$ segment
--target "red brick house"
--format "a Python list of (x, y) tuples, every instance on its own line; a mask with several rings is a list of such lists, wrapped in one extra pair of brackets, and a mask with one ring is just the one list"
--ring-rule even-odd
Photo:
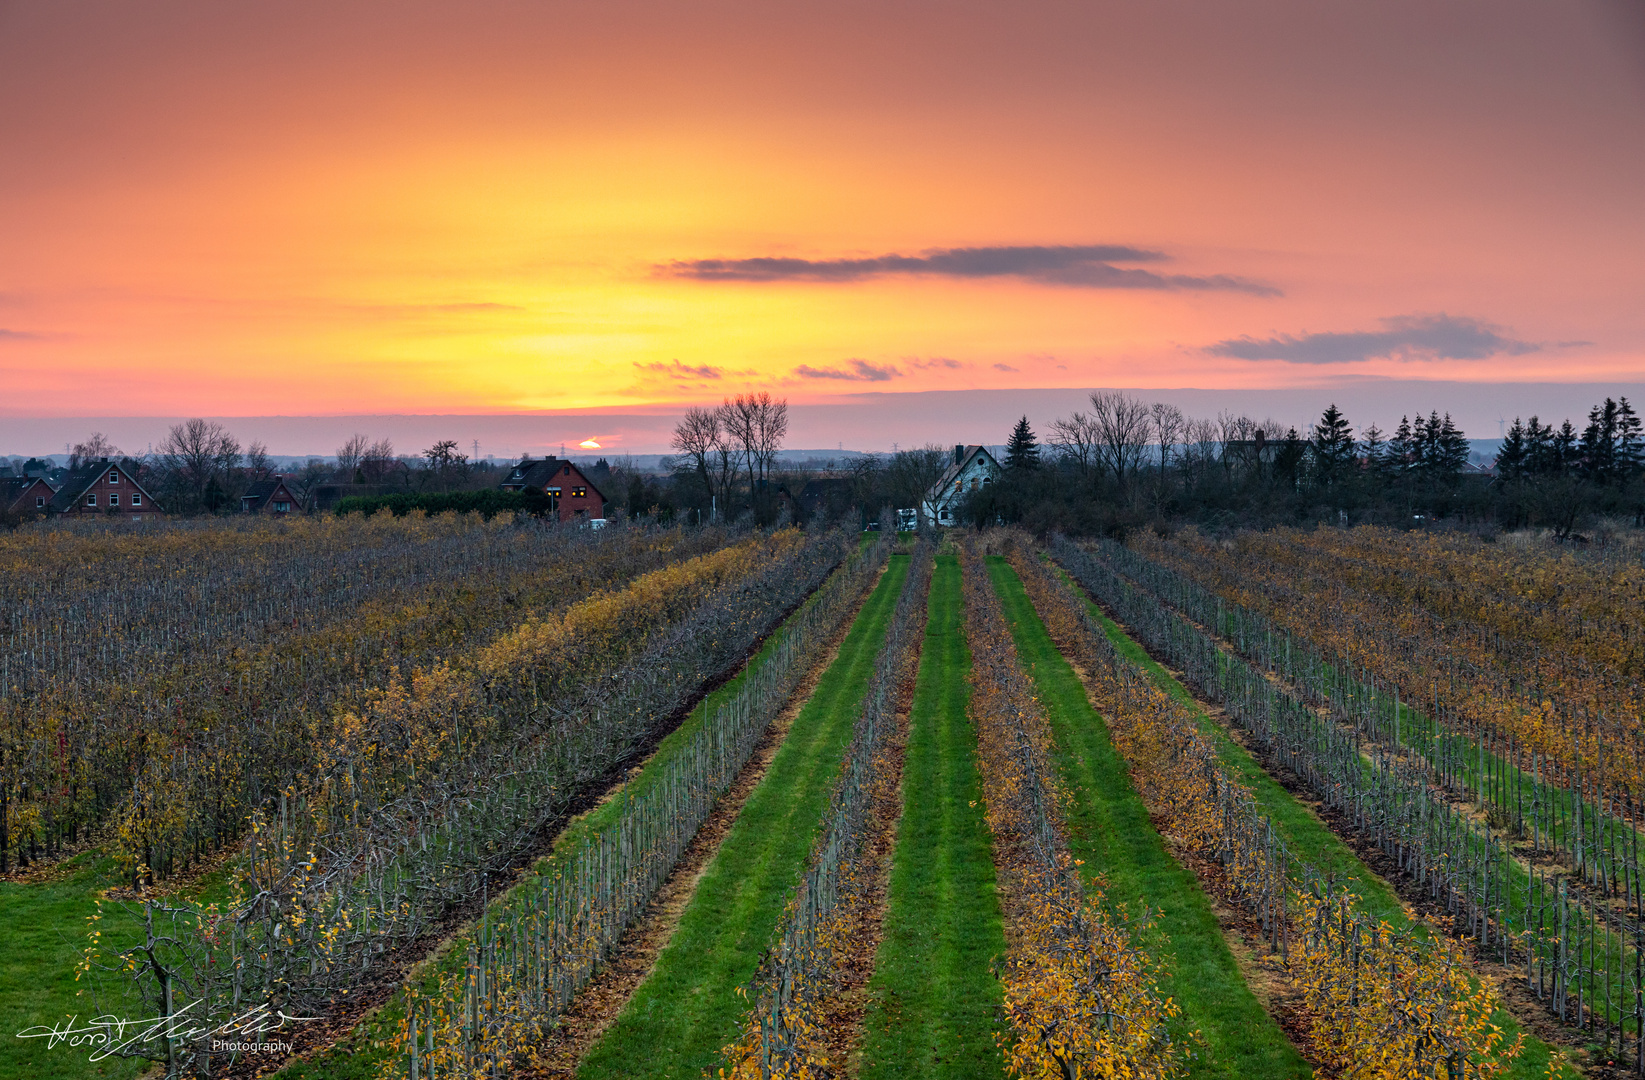
[(513, 468), (499, 485), (501, 490), (518, 492), (533, 489), (542, 491), (550, 498), (552, 507), (561, 522), (604, 518), (604, 496), (571, 461), (551, 457), (536, 461), (526, 458)]
[(0, 477), (0, 510), (21, 514), (43, 514), (58, 490), (45, 477), (34, 476), (30, 477)]
[(247, 513), (260, 513), (265, 512), (278, 515), (296, 512), (301, 508), (300, 502), (285, 484), (282, 477), (276, 476), (269, 479), (253, 482), (241, 499), (241, 511)]
[(136, 479), (136, 467), (127, 458), (112, 462), (105, 457), (97, 461), (84, 463), (68, 474), (62, 486), (45, 505), (49, 514), (101, 515), (128, 517), (131, 521), (142, 521), (161, 516), (162, 508)]

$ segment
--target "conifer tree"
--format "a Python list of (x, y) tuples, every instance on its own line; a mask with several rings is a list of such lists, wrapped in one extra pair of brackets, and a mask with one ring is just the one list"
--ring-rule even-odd
[(1324, 487), (1333, 487), (1340, 483), (1354, 455), (1355, 447), (1349, 423), (1333, 402), (1323, 414), (1321, 420), (1314, 426), (1311, 443), (1316, 465), (1318, 482)]
[(1518, 480), (1526, 474), (1529, 461), (1529, 445), (1526, 428), (1521, 419), (1517, 416), (1506, 435), (1495, 459), (1495, 467), (1499, 476), (1506, 480)]
[(1007, 470), (1035, 470), (1040, 464), (1039, 447), (1025, 414), (1013, 429), (1007, 444), (1004, 466)]

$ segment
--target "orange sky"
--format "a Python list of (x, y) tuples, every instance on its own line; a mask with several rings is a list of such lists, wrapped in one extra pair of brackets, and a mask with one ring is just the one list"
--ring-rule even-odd
[(1133, 4), (767, 3), (130, 3), (125, 0), (0, 3), (0, 417), (504, 412), (706, 400), (754, 386), (813, 403), (853, 392), (1068, 386), (1296, 387), (1345, 378), (1606, 382), (1645, 373), (1645, 21), (1621, 17), (1622, 3)]

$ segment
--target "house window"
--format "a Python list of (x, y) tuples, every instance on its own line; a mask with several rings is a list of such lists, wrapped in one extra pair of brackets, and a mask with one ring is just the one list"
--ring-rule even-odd
[(559, 497), (561, 493), (561, 488), (557, 487), (552, 487), (545, 489), (547, 494), (554, 497)]
[(119, 484), (119, 475), (117, 471), (110, 470), (112, 471), (108, 475), (108, 481), (110, 485)]
[(274, 504), (274, 510), (277, 512), (289, 512), (291, 506), (290, 502), (282, 501)]
[(88, 494), (86, 504), (88, 506), (97, 506), (97, 496), (94, 494)]
[(120, 497), (118, 494), (111, 493), (109, 496), (109, 504), (111, 507), (118, 506)]
[(587, 489), (582, 487), (578, 487), (572, 489), (572, 497), (586, 497), (587, 493)]
[(134, 507), (140, 506), (142, 503), (142, 498), (140, 494), (134, 493), (130, 499), (130, 504)]
[(43, 496), (36, 496), (36, 505), (37, 509), (43, 508), (45, 504), (45, 500)]

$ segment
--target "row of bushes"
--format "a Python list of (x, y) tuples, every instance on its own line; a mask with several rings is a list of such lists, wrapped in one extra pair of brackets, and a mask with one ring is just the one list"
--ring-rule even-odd
[(334, 512), (339, 516), (356, 512), (369, 515), (386, 508), (396, 517), (404, 516), (413, 510), (422, 510), (431, 515), (447, 511), (478, 512), (488, 519), (500, 513), (522, 512), (540, 516), (550, 512), (552, 502), (546, 492), (536, 489), (514, 492), (492, 488), (454, 492), (402, 493), (368, 496), (348, 496), (338, 501)]

